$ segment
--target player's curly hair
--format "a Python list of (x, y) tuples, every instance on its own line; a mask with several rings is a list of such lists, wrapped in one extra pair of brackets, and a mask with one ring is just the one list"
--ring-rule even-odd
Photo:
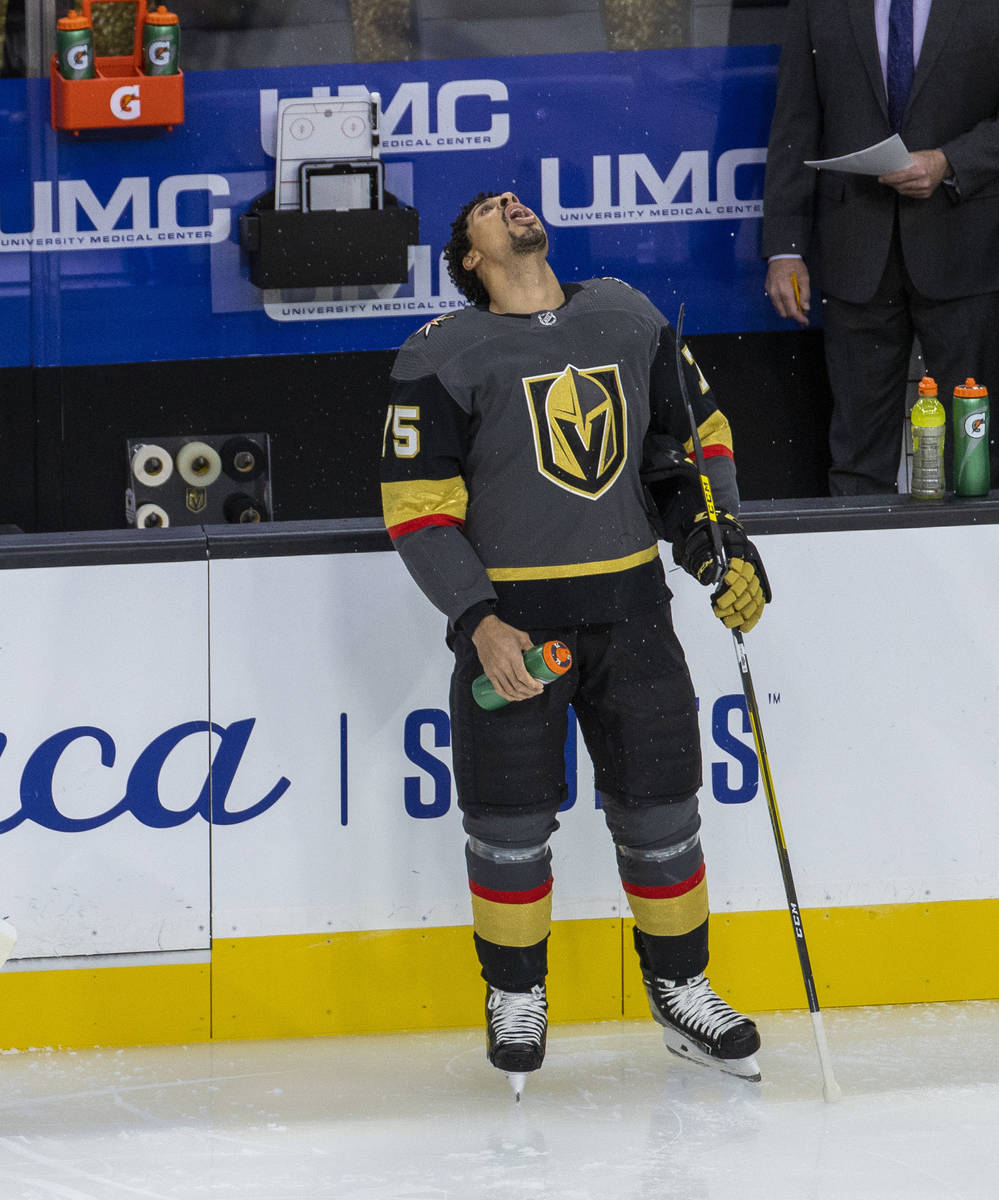
[(467, 225), (468, 216), (474, 208), (485, 200), (502, 193), (490, 192), (481, 192), (463, 206), (452, 223), (450, 240), (446, 245), (443, 252), (451, 280), (470, 303), (477, 305), (487, 303), (489, 298), (488, 293), (476, 274), (463, 266), (462, 261), (471, 248)]

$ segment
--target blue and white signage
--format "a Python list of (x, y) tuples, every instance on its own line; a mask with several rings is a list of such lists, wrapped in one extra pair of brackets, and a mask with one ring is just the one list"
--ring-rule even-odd
[[(563, 279), (617, 274), (648, 293), (668, 317), (685, 301), (690, 332), (743, 332), (777, 327), (764, 293), (758, 253), (765, 153), (776, 78), (776, 48), (762, 46), (187, 73), (185, 124), (175, 128), (69, 134), (49, 128), (47, 80), (0, 81), (0, 292), (0, 318), (14, 336), (2, 339), (0, 365), (59, 365), (394, 348), (427, 317), (463, 304), (442, 267), (441, 253), (458, 206), (479, 191), (512, 188), (542, 216), (551, 233), (553, 266)], [(411, 249), (408, 282), (302, 292), (263, 292), (252, 284), (238, 238), (238, 216), (274, 185), (277, 102), (288, 97), (350, 97), (363, 88), (381, 95), (381, 151), (388, 190), (420, 212), (420, 244)]]

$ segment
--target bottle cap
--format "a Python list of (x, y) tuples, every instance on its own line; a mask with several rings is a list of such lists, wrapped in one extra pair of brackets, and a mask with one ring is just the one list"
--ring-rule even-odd
[(572, 665), (572, 656), (568, 647), (560, 641), (552, 640), (543, 644), (542, 655), (545, 664), (554, 674), (562, 675), (569, 671)]
[(933, 378), (927, 375), (920, 380), (918, 386), (918, 392), (919, 396), (936, 396), (938, 392), (937, 383)]
[(987, 396), (987, 389), (982, 385), (977, 384), (973, 377), (968, 377), (963, 385), (957, 386), (954, 390), (954, 395), (963, 398), (978, 398)]
[(161, 4), (156, 10), (147, 10), (144, 19), (145, 23), (156, 25), (171, 25), (179, 23), (178, 16)]
[(91, 22), (81, 13), (71, 11), (64, 17), (60, 18), (57, 22), (57, 28), (60, 30), (70, 31), (91, 28)]

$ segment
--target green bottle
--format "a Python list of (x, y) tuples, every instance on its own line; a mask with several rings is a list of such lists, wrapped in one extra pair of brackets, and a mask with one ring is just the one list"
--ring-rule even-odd
[(919, 396), (911, 411), (911, 427), (913, 450), (911, 494), (916, 499), (942, 499), (945, 493), (944, 447), (945, 443), (946, 414), (938, 398), (936, 381), (925, 375), (918, 385)]
[(81, 14), (71, 10), (66, 16), (58, 20), (56, 35), (56, 55), (58, 71), (62, 77), (68, 80), (93, 79), (96, 74), (94, 58), (93, 31), (91, 22)]
[(967, 378), (965, 384), (955, 387), (952, 412), (954, 455), (954, 489), (957, 496), (976, 497), (987, 495), (990, 489), (990, 476), (989, 401), (987, 389), (972, 378)]
[[(568, 672), (572, 665), (572, 656), (568, 647), (560, 641), (551, 640), (532, 647), (523, 653), (524, 661), (530, 674), (544, 683), (550, 682)], [(482, 674), (473, 681), (472, 688), (473, 697), (482, 709), (491, 710), (500, 708), (508, 704), (507, 700), (498, 695), (486, 674)]]
[(161, 4), (157, 9), (147, 11), (144, 18), (142, 62), (144, 74), (153, 76), (176, 75), (179, 69), (179, 47), (180, 35), (178, 17)]

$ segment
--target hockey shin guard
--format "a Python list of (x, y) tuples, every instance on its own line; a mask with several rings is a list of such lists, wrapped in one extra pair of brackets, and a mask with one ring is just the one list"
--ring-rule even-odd
[(552, 899), (551, 855), (547, 843), (527, 848), (501, 847), (470, 836), (466, 846), (466, 858), (473, 913), (474, 941), (484, 980), (502, 990), (527, 992), (547, 975), (547, 940), (550, 932)]
[(683, 842), (669, 846), (635, 848), (617, 846), (618, 864), (623, 887), (636, 923), (635, 943), (643, 969), (669, 979), (687, 979), (705, 970), (708, 958), (708, 901), (704, 863), (697, 834)]

